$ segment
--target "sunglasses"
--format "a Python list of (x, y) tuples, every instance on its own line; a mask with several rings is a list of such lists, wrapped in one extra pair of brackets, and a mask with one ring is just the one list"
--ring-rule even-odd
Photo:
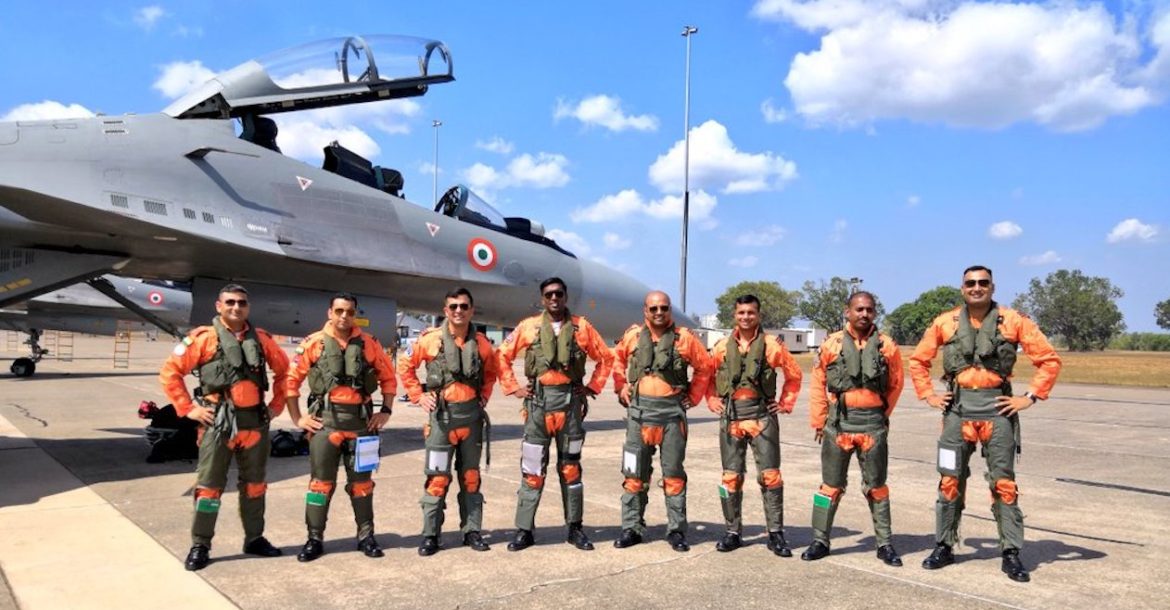
[(977, 285), (981, 287), (989, 287), (992, 283), (990, 279), (973, 279), (969, 280), (965, 280), (963, 284), (964, 287), (971, 288)]
[(451, 311), (468, 311), (472, 306), (468, 303), (451, 303), (447, 304), (446, 308)]
[(356, 311), (353, 309), (340, 308), (336, 308), (332, 310), (334, 315), (339, 316), (347, 316), (352, 317), (356, 315)]
[(226, 299), (221, 302), (226, 306), (231, 307), (231, 306), (248, 307), (248, 299)]
[(670, 306), (648, 306), (647, 309), (650, 313), (666, 313), (670, 311)]
[(561, 290), (551, 290), (543, 293), (543, 297), (547, 299), (561, 299), (565, 297), (565, 291)]

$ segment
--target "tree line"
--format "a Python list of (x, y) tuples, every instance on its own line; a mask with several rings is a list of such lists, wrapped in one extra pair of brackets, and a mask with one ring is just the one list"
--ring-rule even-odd
[[(1061, 270), (1048, 274), (1044, 279), (1032, 278), (1026, 291), (1018, 295), (1009, 305), (1031, 317), (1055, 343), (1074, 351), (1102, 350), (1106, 348), (1155, 351), (1170, 351), (1170, 336), (1156, 333), (1124, 333), (1126, 327), (1116, 301), (1125, 294), (1105, 277), (1086, 276), (1079, 270)], [(727, 329), (734, 325), (734, 301), (740, 294), (754, 294), (761, 299), (761, 323), (764, 328), (786, 328), (795, 317), (804, 318), (816, 326), (834, 332), (844, 328), (843, 308), (852, 287), (843, 277), (833, 277), (828, 281), (805, 281), (801, 290), (786, 290), (775, 281), (744, 281), (730, 287), (716, 299), (719, 324)], [(913, 301), (902, 304), (887, 315), (881, 302), (875, 302), (883, 329), (903, 346), (918, 343), (929, 324), (940, 314), (962, 304), (961, 291), (954, 286), (939, 286), (922, 293)], [(1159, 328), (1170, 329), (1170, 297), (1156, 305), (1154, 313)]]

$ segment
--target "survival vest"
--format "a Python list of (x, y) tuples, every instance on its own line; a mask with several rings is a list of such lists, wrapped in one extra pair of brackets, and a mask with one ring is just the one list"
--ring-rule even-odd
[(750, 388), (763, 397), (767, 403), (774, 402), (777, 391), (777, 373), (766, 361), (766, 335), (761, 328), (750, 345), (747, 354), (741, 354), (734, 334), (726, 340), (726, 353), (716, 373), (715, 382), (716, 395), (726, 399), (740, 389)]
[(335, 338), (321, 332), (322, 351), (318, 359), (311, 367), (308, 376), (308, 384), (312, 395), (325, 395), (337, 386), (347, 386), (358, 390), (365, 397), (372, 395), (379, 387), (376, 369), (364, 357), (364, 341), (361, 335), (350, 338), (344, 350)]
[(457, 346), (448, 326), (445, 323), (442, 327), (442, 339), (439, 351), (434, 359), (427, 363), (427, 390), (439, 390), (457, 382), (473, 388), (478, 393), (483, 385), (484, 375), (484, 368), (479, 352), (478, 335), (470, 326), (462, 348)]
[(559, 335), (554, 332), (551, 319), (547, 312), (542, 314), (540, 327), (534, 341), (528, 346), (525, 356), (525, 375), (533, 382), (549, 370), (557, 370), (568, 376), (574, 385), (580, 385), (584, 379), (586, 363), (586, 354), (575, 339), (579, 327), (573, 323), (572, 315), (567, 311)]
[(226, 400), (226, 393), (234, 384), (248, 379), (256, 384), (262, 395), (269, 387), (264, 352), (253, 326), (248, 327), (241, 342), (216, 316), (211, 323), (217, 335), (218, 344), (215, 356), (210, 360), (196, 368), (194, 372), (199, 379), (202, 395), (222, 394)]
[(884, 404), (889, 385), (889, 369), (887, 360), (881, 352), (882, 344), (879, 332), (874, 328), (865, 346), (859, 351), (852, 337), (847, 331), (842, 331), (841, 349), (837, 358), (826, 367), (826, 389), (839, 397), (849, 390), (860, 389), (868, 389), (881, 396)]
[(643, 325), (633, 357), (629, 361), (627, 372), (628, 383), (633, 384), (635, 392), (642, 377), (646, 375), (652, 375), (661, 379), (674, 388), (684, 390), (690, 386), (687, 373), (688, 363), (679, 355), (675, 345), (677, 337), (676, 328), (672, 325), (660, 338), (656, 344), (652, 340), (649, 327)]
[(992, 301), (990, 311), (980, 328), (976, 330), (970, 322), (967, 306), (964, 304), (958, 314), (958, 327), (955, 333), (946, 343), (943, 348), (944, 380), (952, 380), (962, 371), (972, 367), (984, 368), (998, 374), (1006, 383), (1013, 370), (1017, 357), (1017, 343), (1007, 341), (998, 328), (1003, 319), (996, 303)]

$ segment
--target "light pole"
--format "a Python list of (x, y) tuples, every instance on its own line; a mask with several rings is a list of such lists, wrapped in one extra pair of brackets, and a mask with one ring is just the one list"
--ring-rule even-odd
[(438, 201), (437, 192), (438, 162), (438, 157), (439, 127), (441, 127), (443, 123), (439, 120), (432, 120), (432, 126), (434, 129), (434, 152), (433, 175), (433, 190), (432, 205)]
[(684, 182), (683, 217), (681, 247), (680, 296), (682, 309), (685, 313), (687, 306), (687, 262), (688, 240), (689, 210), (689, 113), (691, 36), (699, 31), (695, 26), (686, 25), (681, 34), (686, 40), (685, 86), (684, 101)]

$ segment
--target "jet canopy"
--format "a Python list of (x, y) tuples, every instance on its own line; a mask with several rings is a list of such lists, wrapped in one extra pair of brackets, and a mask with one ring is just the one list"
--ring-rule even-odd
[(163, 112), (177, 118), (224, 118), (277, 113), (423, 95), (430, 85), (454, 80), (452, 58), (443, 42), (404, 36), (373, 35), (338, 38), (316, 42), (278, 52), (263, 58), (252, 60), (219, 74), (167, 107)]

